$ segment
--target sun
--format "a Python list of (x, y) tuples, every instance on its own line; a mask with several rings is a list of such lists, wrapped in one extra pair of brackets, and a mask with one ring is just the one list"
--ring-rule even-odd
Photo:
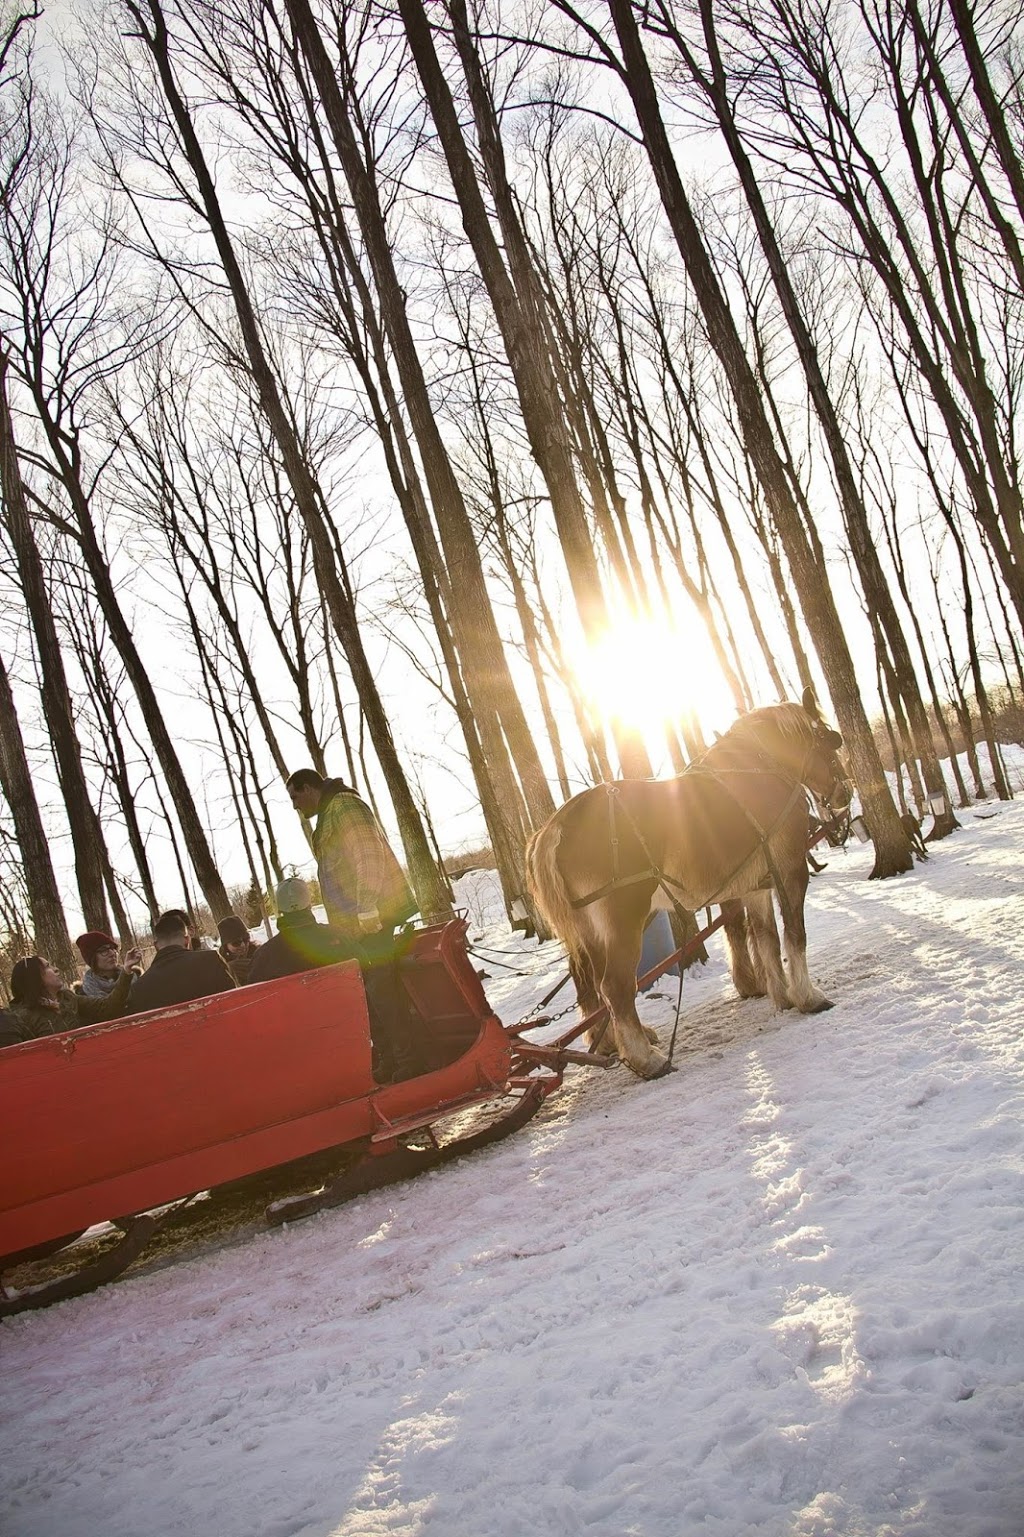
[(737, 710), (703, 626), (698, 620), (632, 615), (620, 618), (591, 641), (576, 671), (592, 707), (608, 724), (619, 723), (653, 739), (663, 734), (666, 724), (676, 724), (687, 716), (695, 718), (705, 733), (724, 728), (734, 720)]

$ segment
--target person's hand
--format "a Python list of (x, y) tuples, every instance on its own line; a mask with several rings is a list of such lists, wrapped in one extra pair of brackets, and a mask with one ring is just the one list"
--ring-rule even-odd
[(358, 914), (359, 929), (362, 934), (369, 935), (379, 932), (382, 927), (378, 910), (372, 909)]
[(140, 950), (136, 947), (132, 947), (125, 953), (123, 961), (123, 969), (128, 970), (135, 968), (140, 968), (142, 964), (142, 955)]

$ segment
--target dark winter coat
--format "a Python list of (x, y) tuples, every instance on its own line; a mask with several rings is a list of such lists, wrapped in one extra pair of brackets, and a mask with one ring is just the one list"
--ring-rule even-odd
[(253, 984), (354, 958), (361, 959), (360, 947), (346, 933), (332, 926), (318, 923), (311, 911), (279, 914), (278, 933), (259, 948), (249, 971), (249, 983)]
[(128, 1001), (133, 973), (121, 971), (109, 996), (102, 999), (91, 999), (63, 987), (56, 997), (57, 1008), (13, 1002), (8, 1006), (7, 1017), (13, 1024), (14, 1040), (11, 1025), (7, 1023), (0, 1040), (4, 1044), (12, 1044), (57, 1034), (89, 1025), (116, 1019), (129, 1012)]
[(394, 939), (384, 934), (369, 937), (358, 943), (340, 929), (318, 923), (310, 910), (279, 914), (277, 935), (261, 947), (250, 972), (250, 985), (355, 958), (361, 966), (373, 1046), (374, 1076), (381, 1082), (400, 1081), (426, 1071), (421, 1021), (414, 1015), (399, 976)]
[(381, 928), (391, 931), (412, 916), (418, 909), (412, 890), (370, 807), (349, 787), (337, 779), (326, 780), (319, 803), (312, 841), (318, 864), (318, 876), (328, 921), (357, 939), (362, 931), (359, 915), (377, 912)]
[(126, 1013), (136, 1014), (191, 1001), (233, 989), (237, 984), (221, 957), (214, 951), (195, 951), (173, 944), (158, 951), (146, 972), (136, 980), (132, 988)]

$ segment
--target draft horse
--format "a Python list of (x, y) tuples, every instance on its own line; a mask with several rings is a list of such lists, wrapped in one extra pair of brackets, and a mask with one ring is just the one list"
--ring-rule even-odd
[[(628, 780), (588, 788), (563, 805), (533, 837), (527, 849), (528, 877), (537, 907), (564, 943), (583, 1016), (606, 1004), (611, 1020), (603, 1036), (591, 1040), (592, 1049), (616, 1054), (643, 1078), (657, 1078), (669, 1065), (655, 1033), (641, 1025), (634, 1003), (643, 929), (652, 908), (677, 906), (695, 912), (713, 903), (722, 905), (732, 979), (741, 997), (768, 995), (777, 1008), (816, 1013), (832, 1005), (809, 980), (804, 909), (808, 877), (809, 793), (830, 818), (848, 808), (852, 792), (838, 753), (843, 738), (822, 721), (813, 694), (807, 689), (801, 704), (783, 703), (745, 713), (681, 776), (666, 781)], [(784, 970), (773, 898), (782, 912), (787, 966)]]

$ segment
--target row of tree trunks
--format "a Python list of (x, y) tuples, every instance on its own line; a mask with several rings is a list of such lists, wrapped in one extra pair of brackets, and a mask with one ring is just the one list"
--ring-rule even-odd
[[(875, 750), (813, 517), (796, 434), (787, 443), (780, 387), (740, 254), (714, 238), (714, 217), (697, 217), (682, 188), (639, 27), (670, 41), (729, 151), (825, 445), (875, 651), (887, 731), (917, 803), (946, 792), (916, 674), (923, 662), (940, 731), (952, 743), (905, 578), (893, 564), (921, 655), (915, 662), (869, 525), (870, 480), (850, 454), (849, 433), (827, 379), (830, 357), (808, 319), (813, 297), (796, 286), (756, 165), (764, 147), (741, 120), (775, 64), (752, 82), (728, 52), (751, 19), (699, 0), (691, 13), (608, 0), (623, 60), (613, 60), (632, 98), (660, 195), (731, 398), (701, 419), (666, 347), (663, 389), (679, 393), (680, 436), (660, 435), (633, 375), (628, 330), (597, 367), (584, 325), (562, 323), (557, 285), (529, 228), (505, 159), (501, 115), (481, 39), (462, 0), (428, 13), (421, 0), (397, 0), (415, 68), (404, 76), (430, 113), (486, 294), (489, 358), (503, 345), (532, 457), (545, 483), (582, 626), (593, 636), (608, 622), (603, 563), (626, 607), (684, 594), (703, 619), (738, 707), (750, 699), (750, 684), (703, 549), (687, 455), (696, 450), (707, 483), (698, 492), (730, 536), (728, 504), (749, 474), (751, 521), (762, 541), (801, 683), (821, 664), (849, 747), (876, 849), (875, 875), (909, 868), (910, 854)], [(978, 297), (964, 276), (955, 191), (932, 172), (951, 145), (1000, 240), (1002, 274), (1024, 272), (1011, 206), (1023, 185), (1018, 151), (1004, 129), (979, 148), (977, 125), (958, 112), (972, 89), (986, 119), (996, 102), (971, 10), (949, 0), (928, 14), (884, 0), (880, 9), (859, 5), (908, 160), (903, 184), (885, 183), (832, 81), (814, 79), (824, 120), (835, 128), (834, 162), (817, 170), (867, 258), (872, 293), (891, 302), (879, 329), (912, 435), (934, 403), (947, 436), (922, 431), (916, 447), (959, 557), (970, 674), (998, 794), (1007, 796), (974, 623), (980, 583), (962, 536), (974, 519), (995, 575), (995, 616), (1021, 601), (1024, 554), (1019, 481)], [(485, 576), (481, 529), (492, 523), (532, 665), (563, 795), (570, 777), (541, 666), (561, 651), (538, 575), (531, 594), (522, 579), (501, 476), (487, 463), (485, 496), (470, 507), (467, 478), (446, 451), (406, 309), (389, 228), (394, 183), (383, 181), (344, 34), (353, 18), (336, 7), (334, 36), (305, 0), (289, 0), (270, 26), (282, 29), (308, 116), (297, 137), (329, 139), (340, 183), (310, 193), (352, 336), (342, 340), (359, 374), (408, 531), (509, 904), (522, 892), (522, 842), (553, 805), (542, 763), (509, 671)], [(40, 661), (44, 704), (73, 836), (85, 921), (127, 932), (127, 919), (86, 780), (57, 626), (41, 612), (54, 595), (38, 518), (80, 554), (136, 696), (204, 894), (217, 915), (228, 899), (110, 569), (103, 500), (82, 468), (90, 450), (27, 338), (3, 356), (4, 503)], [(224, 270), (244, 341), (243, 365), (263, 415), (268, 457), (298, 509), (324, 605), (351, 667), (365, 720), (393, 799), (420, 899), (444, 901), (436, 842), (406, 778), (364, 649), (338, 518), (328, 507), (309, 443), (273, 358), (276, 342), (229, 229), (181, 82), (189, 8), (169, 0), (122, 0), (152, 60)], [(207, 529), (177, 516), (168, 543), (184, 540), (214, 607), (279, 774), (288, 768)], [(6, 390), (7, 361), (31, 390), (56, 486), (29, 519)], [(245, 721), (235, 721), (220, 743), (237, 811), (270, 828)], [(109, 746), (99, 769), (117, 790), (140, 871), (146, 859), (122, 760)], [(560, 656), (557, 663), (579, 719), (592, 773), (611, 773)], [(946, 608), (941, 614), (955, 710), (969, 732), (968, 706)], [(785, 3), (774, 8), (789, 43), (809, 57), (807, 21)], [(312, 759), (325, 764), (307, 689), (298, 702)], [(708, 451), (705, 423), (724, 419), (740, 450)], [(620, 731), (619, 758), (627, 772), (649, 772), (649, 759)], [(268, 881), (277, 861), (257, 830), (248, 861)], [(785, 661), (755, 624), (770, 675), (782, 691)], [(583, 307), (601, 290), (606, 315), (622, 320), (603, 269)], [(226, 716), (229, 693), (207, 672), (210, 710)], [(950, 16), (963, 45), (969, 75), (946, 52)], [(806, 653), (783, 554), (818, 658)], [(182, 443), (152, 459), (157, 491)], [(732, 561), (752, 619), (758, 618), (734, 540)], [(91, 672), (106, 741), (115, 715)], [(622, 486), (636, 484), (641, 517), (631, 526)], [(958, 464), (957, 490), (943, 486), (947, 446)], [(301, 685), (304, 666), (299, 646), (281, 649)], [(720, 496), (715, 480), (729, 454), (735, 482)], [(931, 836), (956, 826), (949, 807)], [(462, 73), (454, 77), (444, 48), (454, 47)], [(1023, 661), (1011, 632), (1010, 653), (1020, 675)], [(341, 689), (329, 655), (342, 730)]]
[(685, 192), (664, 125), (650, 70), (630, 0), (607, 0), (622, 51), (624, 80), (632, 100), (669, 222), (705, 320), (711, 345), (720, 359), (735, 400), (746, 450), (756, 471), (786, 554), (805, 620), (823, 668), (854, 772), (864, 812), (875, 848), (874, 877), (890, 876), (912, 868), (913, 854), (887, 784), (862, 701), (854, 665), (821, 556), (795, 504), (758, 385)]
[(232, 298), (255, 388), (282, 460), (296, 504), (310, 538), (318, 581), (324, 592), (334, 628), (347, 659), (394, 810), (413, 885), (423, 915), (434, 918), (451, 912), (449, 895), (433, 856), (395, 745), (391, 729), (363, 643), (345, 571), (338, 569), (337, 554), (328, 530), (323, 496), (308, 462), (263, 343), (261, 330), (228, 228), (212, 176), (174, 72), (164, 11), (157, 0), (151, 0), (145, 13), (129, 0), (125, 0), (125, 8), (133, 18), (154, 63), (156, 76), (175, 125), (183, 155), (196, 182), (199, 198)]
[(8, 674), (0, 655), (0, 788), (10, 809), (20, 854), (37, 953), (49, 959), (63, 974), (72, 975), (77, 960), (68, 932), (47, 838), (43, 826)]
[(87, 928), (109, 932), (110, 920), (104, 892), (103, 874), (104, 860), (78, 742), (71, 697), (42, 561), (29, 515), (26, 493), (18, 458), (8, 392), (9, 359), (0, 338), (0, 471), (6, 527), (13, 548), (20, 582), (35, 639), (44, 714), (52, 745), (72, 839), (77, 887)]

